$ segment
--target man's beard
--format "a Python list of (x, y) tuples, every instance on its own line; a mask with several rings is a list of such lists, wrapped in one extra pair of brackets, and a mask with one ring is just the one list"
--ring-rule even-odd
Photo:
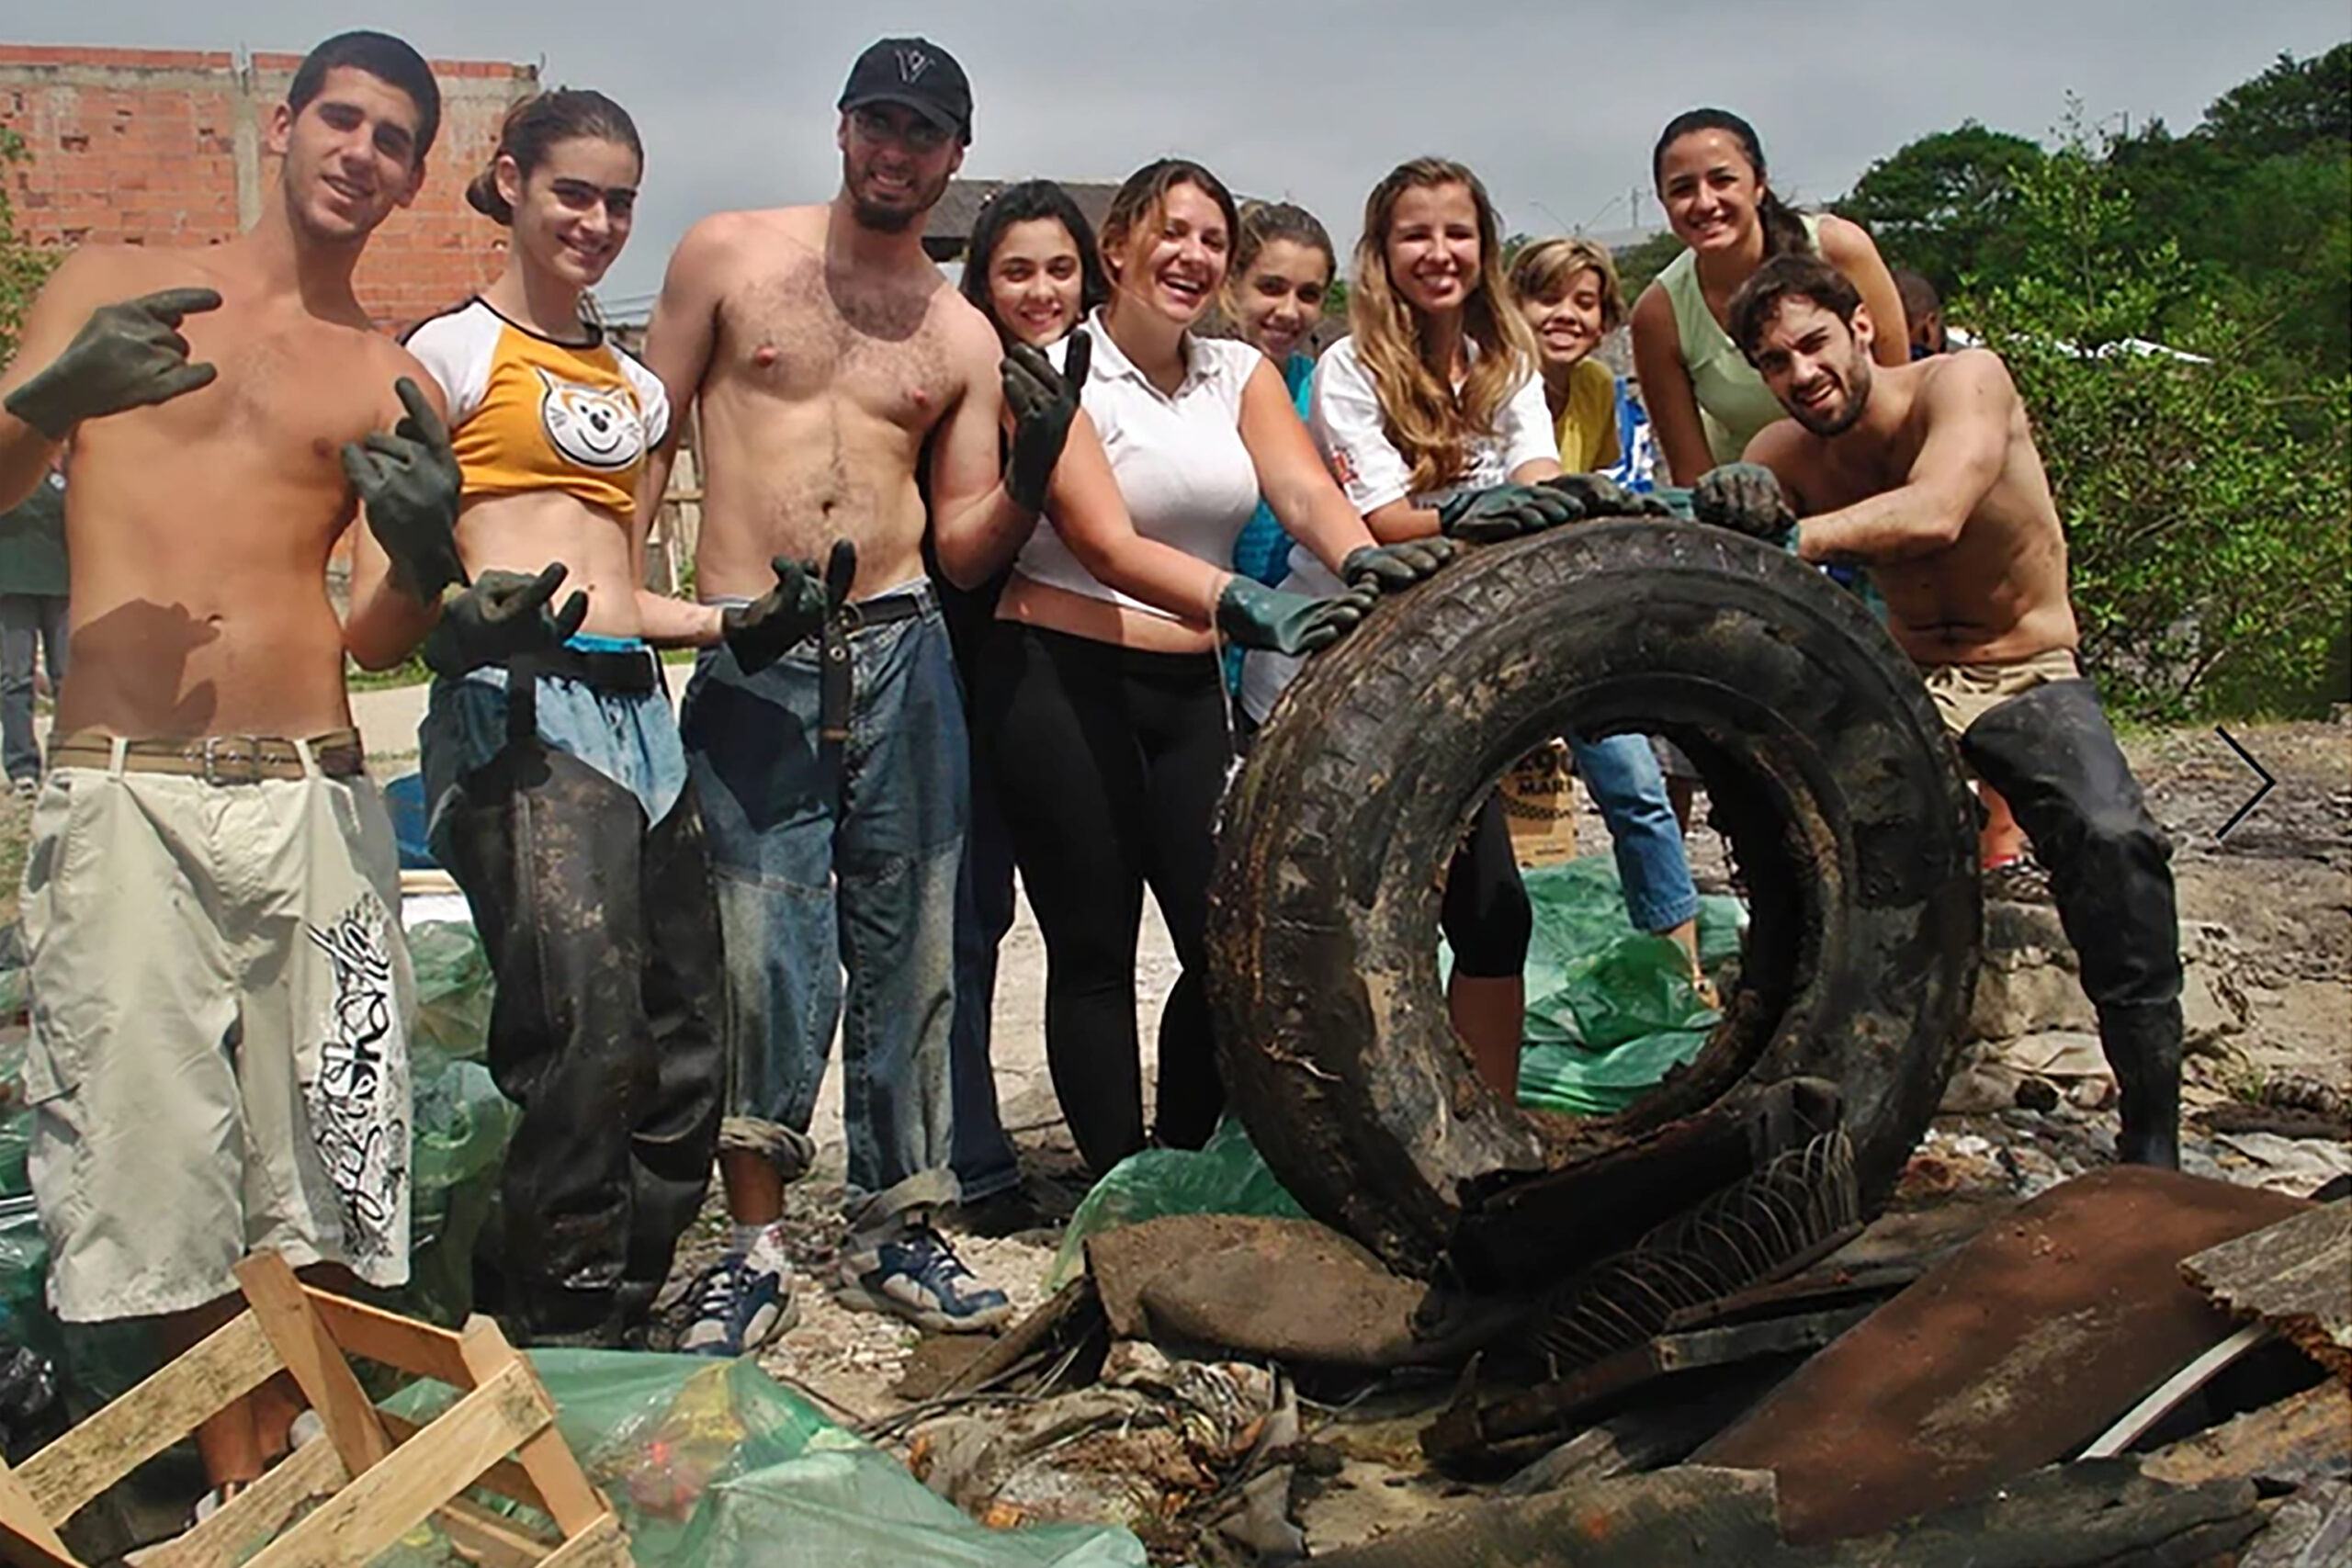
[(1811, 434), (1826, 439), (1842, 435), (1860, 421), (1866, 410), (1871, 392), (1871, 373), (1867, 357), (1859, 357), (1857, 363), (1849, 368), (1844, 378), (1848, 395), (1838, 412), (1825, 419), (1813, 414), (1801, 404), (1789, 410), (1792, 416)]
[(853, 218), (860, 228), (878, 233), (896, 234), (905, 232), (927, 209), (906, 209), (871, 205), (853, 199)]
[(943, 175), (929, 187), (918, 187), (906, 206), (872, 204), (857, 196), (855, 183), (852, 184), (852, 211), (854, 221), (862, 228), (876, 233), (896, 234), (903, 233), (922, 220), (944, 195), (950, 176)]

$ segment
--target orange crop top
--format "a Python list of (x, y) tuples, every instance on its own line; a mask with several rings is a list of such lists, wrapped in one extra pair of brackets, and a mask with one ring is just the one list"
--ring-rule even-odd
[(464, 500), (557, 489), (627, 520), (634, 512), (636, 482), (647, 452), (667, 434), (668, 400), (658, 377), (593, 328), (587, 343), (559, 343), (515, 324), (478, 298), (414, 327), (403, 341), (446, 392), (454, 448), (462, 470)]

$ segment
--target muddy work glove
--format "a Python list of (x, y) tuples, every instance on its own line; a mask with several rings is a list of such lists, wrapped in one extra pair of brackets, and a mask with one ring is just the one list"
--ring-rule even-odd
[(1327, 648), (1361, 622), (1373, 604), (1373, 593), (1362, 589), (1321, 598), (1272, 589), (1242, 576), (1235, 576), (1222, 592), (1216, 612), (1216, 628), (1230, 644), (1246, 649), (1301, 656)]
[(1604, 475), (1587, 473), (1565, 473), (1542, 482), (1543, 487), (1566, 496), (1576, 506), (1578, 518), (1589, 521), (1612, 517), (1672, 516), (1669, 507), (1652, 497), (1634, 493)]
[(1013, 423), (1003, 481), (1007, 495), (1021, 508), (1034, 513), (1043, 512), (1053, 472), (1080, 405), (1091, 362), (1091, 335), (1082, 327), (1070, 333), (1064, 369), (1057, 370), (1046, 355), (1028, 344), (1014, 344), (1001, 362), (1004, 394)]
[(1377, 592), (1396, 592), (1431, 576), (1458, 552), (1453, 540), (1439, 536), (1386, 546), (1360, 546), (1343, 559), (1340, 576), (1351, 587), (1367, 587)]
[(1691, 491), (1691, 509), (1696, 521), (1738, 532), (1764, 542), (1786, 547), (1798, 524), (1777, 474), (1764, 465), (1742, 462), (1720, 466), (1704, 475)]
[(413, 380), (403, 376), (394, 387), (406, 413), (390, 433), (377, 431), (341, 448), (342, 464), (362, 503), (368, 526), (389, 558), (394, 585), (424, 604), (436, 603), (447, 587), (469, 581), (453, 541), (461, 492), (461, 477), (446, 426)]
[(575, 590), (557, 613), (547, 608), (568, 572), (562, 563), (551, 563), (535, 577), (500, 570), (486, 570), (478, 581), (443, 604), (440, 620), (423, 643), (423, 660), (438, 674), (454, 679), (483, 666), (502, 664), (517, 656), (549, 651), (562, 645), (583, 624), (589, 606), (586, 593)]
[(1561, 492), (1537, 485), (1506, 484), (1454, 494), (1438, 506), (1442, 533), (1448, 538), (1472, 543), (1495, 543), (1575, 521), (1577, 515), (1574, 502)]
[(721, 616), (722, 639), (747, 675), (766, 668), (795, 646), (815, 635), (823, 625), (830, 607), (827, 591), (814, 561), (799, 562), (779, 555), (772, 562), (777, 586), (751, 604), (726, 608)]
[(57, 358), (7, 397), (6, 410), (51, 441), (63, 441), (81, 422), (162, 402), (210, 384), (218, 375), (214, 365), (188, 362), (189, 345), (177, 329), (186, 315), (219, 310), (223, 300), (217, 291), (200, 287), (165, 290), (96, 309)]

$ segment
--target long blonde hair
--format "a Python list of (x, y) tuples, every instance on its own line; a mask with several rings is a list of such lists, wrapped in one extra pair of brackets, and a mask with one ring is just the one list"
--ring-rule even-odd
[[(1377, 185), (1367, 198), (1362, 236), (1356, 247), (1349, 306), (1355, 351), (1378, 392), (1386, 436), (1411, 466), (1411, 492), (1426, 493), (1459, 480), (1469, 471), (1470, 446), (1493, 430), (1511, 396), (1534, 371), (1538, 357), (1532, 330), (1510, 302), (1495, 209), (1482, 183), (1469, 168), (1450, 160), (1424, 156), (1400, 164)], [(1479, 231), (1479, 277), (1464, 301), (1464, 333), (1476, 350), (1459, 392), (1451, 384), (1450, 366), (1430, 364), (1418, 311), (1395, 290), (1387, 270), (1386, 244), (1396, 204), (1405, 191), (1462, 185), (1472, 196)]]

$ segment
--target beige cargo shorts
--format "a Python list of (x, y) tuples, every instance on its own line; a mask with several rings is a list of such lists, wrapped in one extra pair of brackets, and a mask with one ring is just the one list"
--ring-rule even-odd
[(119, 744), (110, 767), (58, 766), (45, 780), (35, 807), (22, 903), (34, 1021), (23, 1078), (35, 1116), (28, 1167), (51, 1254), (48, 1296), (60, 1318), (79, 1323), (188, 1310), (233, 1292), (233, 1265), (254, 1249), (275, 1249), (294, 1265), (342, 1263), (374, 1286), (402, 1284), (408, 1270), (411, 1108), (408, 1041), (414, 987), (398, 922), (397, 853), (389, 818), (368, 780), (322, 773), (310, 746), (297, 742), (303, 776), (224, 784), (126, 768)]
[(2052, 649), (2013, 662), (1932, 664), (1919, 666), (1927, 689), (1947, 729), (1957, 739), (1981, 716), (2006, 701), (2044, 684), (2080, 677), (2080, 670), (2074, 651), (2066, 649)]

